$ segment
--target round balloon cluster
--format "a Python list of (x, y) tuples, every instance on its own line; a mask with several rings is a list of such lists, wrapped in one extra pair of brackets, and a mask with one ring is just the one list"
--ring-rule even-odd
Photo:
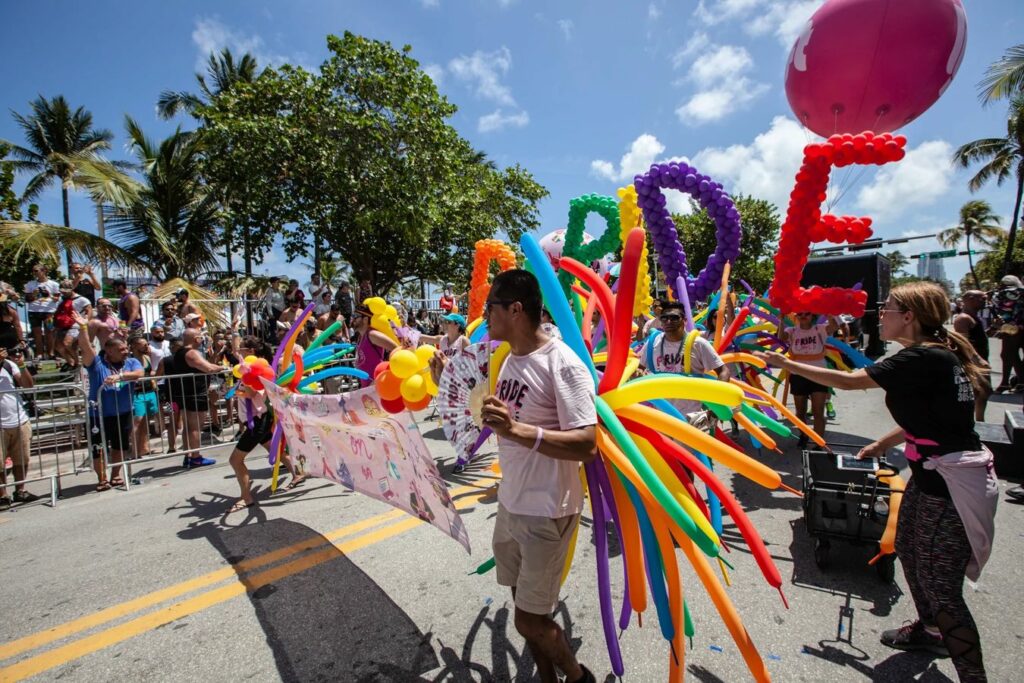
[(856, 164), (866, 165), (871, 164), (879, 165), (904, 159), (907, 140), (906, 136), (887, 133), (877, 135), (869, 130), (858, 134), (847, 133), (832, 135), (826, 142), (807, 145), (804, 150), (806, 157), (813, 160), (820, 158), (832, 166), (841, 167)]
[[(739, 253), (741, 233), (740, 215), (732, 200), (721, 185), (686, 163), (672, 162), (652, 165), (646, 174), (636, 176), (634, 182), (639, 205), (658, 254), (658, 263), (670, 284), (675, 284), (680, 277), (684, 278), (690, 300), (701, 300), (718, 289), (726, 263), (735, 261)], [(662, 188), (679, 190), (687, 193), (699, 202), (716, 224), (716, 249), (696, 278), (689, 278), (685, 252), (670, 214)]]
[(369, 297), (363, 303), (370, 309), (371, 315), (371, 327), (387, 336), (397, 343), (399, 342), (396, 330), (403, 325), (399, 317), (396, 308), (389, 304), (381, 297)]
[(374, 371), (373, 382), (381, 398), (381, 406), (390, 413), (397, 413), (406, 410), (422, 410), (428, 406), (432, 397), (437, 394), (437, 387), (430, 375), (428, 364), (437, 349), (430, 345), (423, 345), (414, 350), (402, 349), (394, 351), (388, 360), (378, 364)]
[(250, 355), (243, 358), (242, 362), (234, 366), (232, 371), (234, 376), (241, 380), (242, 384), (252, 389), (259, 390), (264, 389), (261, 382), (262, 378), (272, 382), (276, 379), (276, 373), (267, 360), (253, 355)]
[(500, 240), (490, 239), (485, 239), (475, 242), (474, 262), (469, 293), (469, 319), (472, 320), (482, 315), (485, 302), (490, 290), (490, 283), (488, 277), (491, 262), (497, 262), (502, 272), (516, 267), (516, 259), (515, 252), (506, 244)]
[(840, 216), (835, 216), (831, 214), (825, 214), (817, 224), (811, 228), (809, 233), (810, 239), (814, 242), (828, 241), (834, 243), (840, 244), (844, 243), (857, 244), (863, 243), (872, 233), (871, 229), (872, 219), (868, 217)]

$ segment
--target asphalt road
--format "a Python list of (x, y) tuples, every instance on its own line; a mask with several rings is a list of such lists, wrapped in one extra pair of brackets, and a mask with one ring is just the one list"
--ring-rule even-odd
[[(0, 680), (145, 681), (245, 680), (250, 681), (533, 681), (533, 665), (512, 623), (509, 596), (492, 577), (468, 574), (490, 556), (489, 543), (496, 506), (489, 456), (460, 476), (449, 473), (454, 455), (434, 422), (423, 420), (422, 430), (457, 496), (473, 547), (472, 555), (437, 530), (333, 484), (313, 479), (293, 492), (261, 493), (262, 505), (252, 513), (224, 514), (238, 492), (224, 457), (213, 467), (185, 473), (172, 465), (140, 474), (153, 478), (129, 491), (92, 492), (89, 475), (81, 475), (55, 509), (36, 502), (0, 516), (3, 619), (0, 625)], [(764, 581), (727, 517), (725, 538), (732, 541), (730, 596), (776, 681), (956, 681), (950, 661), (890, 650), (878, 643), (879, 632), (915, 617), (900, 569), (893, 584), (883, 583), (866, 563), (874, 550), (834, 543), (827, 572), (818, 570), (798, 499), (723, 473), (765, 540), (782, 574), (790, 609)], [(1024, 613), (1020, 608), (1024, 546), (1024, 508), (1001, 496), (994, 552), (978, 586), (964, 589), (981, 632), (990, 681), (1019, 681), (1024, 660)], [(600, 621), (592, 531), (586, 517), (558, 615), (581, 659), (605, 681), (612, 680)], [(690, 680), (706, 682), (750, 680), (741, 656), (692, 571), (685, 569), (683, 581), (697, 631), (684, 662)], [(665, 681), (670, 653), (652, 609), (620, 636), (627, 681)], [(827, 437), (834, 442), (862, 443), (892, 427), (879, 392), (842, 394)], [(786, 484), (800, 488), (800, 455), (790, 440), (783, 452), (756, 455), (782, 473)], [(271, 473), (261, 449), (249, 458), (257, 482), (266, 487)], [(617, 604), (622, 592), (621, 561), (613, 556), (613, 596)], [(1001, 412), (992, 404), (990, 421)]]

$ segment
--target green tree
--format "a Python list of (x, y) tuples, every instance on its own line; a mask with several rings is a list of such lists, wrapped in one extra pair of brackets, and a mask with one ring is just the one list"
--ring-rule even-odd
[(969, 266), (974, 280), (975, 288), (979, 286), (971, 250), (971, 239), (990, 247), (1005, 232), (999, 226), (1000, 218), (994, 214), (991, 205), (985, 200), (972, 200), (965, 203), (959, 210), (959, 222), (956, 226), (940, 231), (937, 237), (940, 244), (948, 248), (957, 248), (961, 240), (965, 240), (968, 253)]
[(986, 105), (998, 100), (1011, 98), (1016, 94), (1024, 92), (1024, 43), (1009, 47), (1000, 59), (989, 66), (983, 79), (978, 85), (980, 100)]
[[(743, 230), (739, 257), (730, 269), (734, 277), (742, 278), (758, 293), (767, 289), (774, 274), (774, 255), (779, 236), (781, 223), (777, 208), (768, 201), (742, 195), (733, 198), (740, 213)], [(691, 200), (692, 212), (687, 215), (673, 215), (681, 241), (685, 246), (687, 261), (693, 277), (704, 265), (717, 246), (716, 228), (713, 219)]]
[(206, 75), (197, 73), (195, 77), (199, 88), (199, 94), (183, 91), (166, 90), (160, 93), (157, 105), (158, 114), (165, 119), (172, 118), (182, 111), (194, 115), (200, 107), (206, 106), (220, 94), (240, 82), (252, 82), (257, 76), (257, 61), (248, 51), (237, 62), (230, 49), (225, 48), (219, 53), (210, 53), (207, 60)]
[(1016, 182), (1016, 195), (1008, 237), (1008, 245), (1002, 267), (1002, 275), (1008, 273), (1010, 256), (1013, 252), (1022, 202), (1024, 198), (1024, 93), (1017, 93), (1011, 100), (1007, 121), (1007, 135), (1003, 138), (987, 138), (975, 140), (958, 148), (954, 154), (954, 162), (966, 168), (975, 163), (983, 162), (982, 166), (970, 180), (968, 186), (971, 192), (976, 192), (991, 180), (995, 180), (997, 185), (1002, 185), (1007, 178), (1013, 177)]
[(258, 252), (269, 248), (275, 236), (282, 235), (287, 257), (308, 256), (315, 244), (339, 254), (352, 267), (356, 280), (368, 280), (376, 291), (386, 291), (403, 279), (413, 275), (436, 281), (468, 279), (474, 242), (502, 231), (514, 242), (523, 231), (537, 227), (537, 203), (548, 193), (519, 165), (498, 171), (447, 122), (457, 109), (442, 96), (405, 47), (398, 51), (389, 44), (347, 33), (342, 37), (328, 36), (330, 55), (316, 75), (290, 65), (264, 71), (253, 83), (238, 83), (198, 112), (213, 143), (206, 177), (232, 188), (229, 212)]
[[(22, 285), (32, 278), (31, 268), (41, 260), (34, 253), (19, 251), (13, 243), (6, 241), (0, 241), (0, 280), (7, 283), (20, 290)], [(13, 166), (6, 158), (9, 151), (9, 146), (0, 143), (0, 172), (0, 221), (22, 221), (21, 203), (13, 188), (15, 174)], [(44, 259), (44, 264), (55, 273), (59, 265), (51, 259)], [(34, 220), (37, 206), (33, 203), (29, 208), (29, 221)]]
[[(62, 95), (49, 100), (41, 96), (29, 104), (31, 112), (27, 117), (12, 111), (14, 120), (24, 132), (27, 143), (26, 148), (3, 140), (10, 148), (15, 170), (34, 174), (27, 183), (22, 198), (23, 203), (32, 201), (55, 182), (60, 182), (63, 211), (63, 222), (65, 229), (71, 226), (69, 208), (69, 191), (81, 185), (91, 191), (96, 187), (124, 185), (125, 181), (118, 165), (105, 161), (99, 152), (109, 149), (113, 134), (105, 129), (94, 129), (92, 114), (82, 107), (72, 110)], [(71, 253), (66, 252), (67, 263), (71, 263)]]
[(894, 250), (883, 255), (890, 263), (892, 275), (895, 276), (906, 275), (905, 269), (909, 264), (909, 259), (900, 250)]
[[(975, 270), (977, 277), (977, 284), (973, 279), (973, 273), (964, 276), (960, 282), (960, 290), (978, 288), (986, 291), (996, 288), (1001, 277), (1001, 267), (1006, 257), (1007, 243), (1007, 238), (1005, 233), (994, 242), (990, 251), (982, 256), (975, 265)], [(1009, 273), (1024, 273), (1024, 241), (1017, 240), (1013, 252), (1009, 258)]]

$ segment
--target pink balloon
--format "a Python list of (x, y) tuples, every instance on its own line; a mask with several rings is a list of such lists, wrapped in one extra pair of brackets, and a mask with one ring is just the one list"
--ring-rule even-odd
[(967, 31), (966, 13), (960, 0), (828, 0), (814, 14), (792, 48), (787, 66), (785, 88), (790, 105), (797, 118), (808, 128), (825, 138), (837, 133), (884, 132), (896, 130), (921, 115), (939, 98), (952, 81), (959, 67), (965, 51)]

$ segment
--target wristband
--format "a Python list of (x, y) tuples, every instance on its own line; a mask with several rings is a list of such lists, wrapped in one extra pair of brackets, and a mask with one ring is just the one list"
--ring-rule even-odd
[(534, 444), (531, 450), (531, 453), (537, 452), (538, 449), (542, 443), (544, 431), (541, 427), (537, 427), (537, 433)]

